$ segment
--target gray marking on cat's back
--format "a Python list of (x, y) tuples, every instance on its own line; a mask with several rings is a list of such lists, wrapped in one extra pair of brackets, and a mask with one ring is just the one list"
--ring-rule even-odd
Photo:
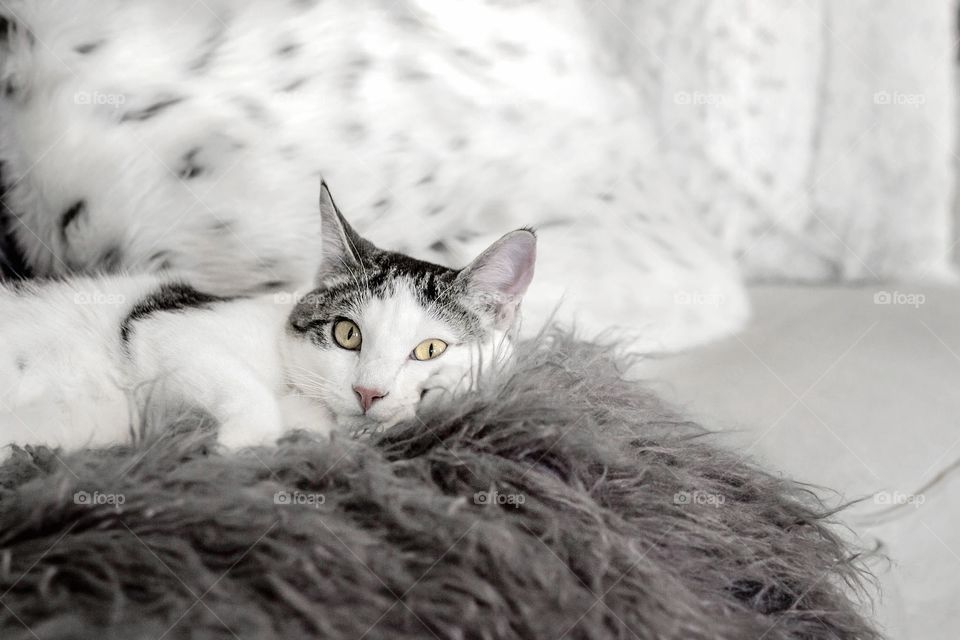
[(145, 295), (133, 306), (125, 318), (121, 321), (119, 329), (121, 343), (126, 346), (129, 342), (136, 323), (158, 313), (169, 312), (181, 312), (191, 309), (210, 309), (214, 303), (231, 301), (237, 299), (218, 296), (201, 292), (186, 284), (176, 282), (161, 284), (158, 288)]

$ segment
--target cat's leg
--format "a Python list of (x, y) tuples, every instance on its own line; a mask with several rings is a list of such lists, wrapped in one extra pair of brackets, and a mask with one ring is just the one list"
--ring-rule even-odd
[(218, 440), (229, 449), (273, 444), (284, 430), (283, 419), (278, 399), (274, 391), (243, 363), (235, 359), (216, 357), (199, 357), (190, 361), (182, 360), (176, 373), (144, 375), (144, 382), (151, 386), (144, 397), (151, 402), (159, 401), (198, 407), (210, 413), (219, 423)]
[(334, 415), (328, 409), (317, 402), (297, 393), (292, 392), (280, 397), (280, 405), (285, 429), (300, 429), (324, 435), (328, 435), (338, 429)]
[(131, 436), (131, 406), (126, 395), (120, 389), (92, 391), (89, 395), (77, 394), (65, 397), (50, 394), (33, 403), (21, 404), (16, 407), (3, 406), (0, 412), (0, 461), (6, 459), (12, 451), (12, 446), (42, 445), (54, 448), (59, 448), (68, 453), (87, 447), (100, 447), (129, 441)]
[(225, 401), (221, 402), (213, 412), (219, 421), (218, 441), (226, 448), (232, 450), (253, 446), (266, 446), (274, 444), (284, 430), (284, 422), (280, 404), (275, 394), (267, 387), (256, 380), (248, 380), (240, 383)]

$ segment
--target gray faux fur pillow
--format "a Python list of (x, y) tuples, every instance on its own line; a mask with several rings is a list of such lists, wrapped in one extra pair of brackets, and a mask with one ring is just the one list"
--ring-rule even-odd
[(524, 345), (515, 374), (480, 394), (382, 434), (323, 442), (301, 433), (277, 447), (234, 458), (213, 451), (201, 418), (181, 418), (176, 435), (149, 436), (137, 447), (84, 452), (61, 459), (48, 450), (21, 452), (0, 469), (0, 634), (4, 638), (138, 639), (143, 638), (484, 638), (636, 638), (664, 640), (846, 640), (879, 638), (853, 598), (865, 577), (860, 559), (831, 529), (831, 513), (809, 491), (764, 472), (708, 442), (702, 430), (663, 407), (642, 386), (621, 377), (627, 362), (611, 355), (609, 348), (557, 334)]

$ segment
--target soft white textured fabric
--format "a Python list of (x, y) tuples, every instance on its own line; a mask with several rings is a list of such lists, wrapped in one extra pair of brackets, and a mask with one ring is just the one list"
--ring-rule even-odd
[(361, 232), (384, 246), (452, 264), (461, 263), (510, 227), (534, 224), (541, 234), (538, 274), (527, 300), (527, 327), (536, 327), (564, 296), (560, 317), (576, 316), (589, 328), (621, 323), (640, 336), (644, 349), (680, 348), (737, 329), (748, 311), (735, 265), (696, 219), (691, 194), (675, 181), (662, 160), (658, 134), (634, 88), (609, 62), (588, 13), (577, 3), (394, 2), (331, 0), (320, 2), (149, 0), (35, 0), (9, 3), (13, 19), (30, 27), (36, 42), (17, 41), (2, 73), (13, 91), (3, 100), (0, 123), (5, 133), (0, 154), (15, 185), (7, 201), (23, 222), (18, 235), (41, 272), (163, 265), (185, 271), (202, 287), (222, 290), (309, 277), (317, 258), (315, 202), (319, 176), (325, 175), (342, 209)]
[(6, 202), (21, 219), (17, 235), (41, 272), (168, 266), (185, 272), (202, 287), (222, 291), (308, 279), (317, 260), (316, 190), (321, 173), (357, 229), (382, 245), (451, 264), (461, 263), (509, 228), (531, 223), (541, 231), (541, 258), (528, 306), (529, 326), (536, 326), (564, 295), (561, 317), (577, 315), (588, 328), (620, 323), (642, 336), (644, 349), (679, 349), (739, 328), (748, 312), (737, 267), (751, 278), (805, 280), (888, 278), (950, 279), (949, 161), (953, 146), (951, 16), (948, 2), (849, 2), (605, 0), (601, 3), (405, 0), (271, 2), (267, 0), (9, 0), (7, 17), (29, 27), (34, 39), (12, 37), (2, 71), (6, 94), (0, 101), (0, 155), (11, 190)]
[(694, 199), (696, 214), (738, 259), (747, 278), (822, 281), (877, 279), (954, 281), (950, 205), (954, 186), (955, 102), (955, 3), (936, 0), (800, 0), (732, 0), (728, 1), (604, 0), (617, 15), (603, 29), (621, 37), (612, 41), (623, 69), (649, 102), (647, 113), (664, 133), (662, 147), (670, 172)]

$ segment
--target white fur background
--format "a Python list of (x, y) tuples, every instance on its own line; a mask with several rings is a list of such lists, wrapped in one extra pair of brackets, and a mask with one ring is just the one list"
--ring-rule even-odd
[[(951, 113), (951, 47), (948, 3), (842, 3), (739, 0), (728, 2), (529, 2), (185, 0), (7, 0), (0, 12), (30, 31), (9, 33), (2, 69), (0, 157), (18, 237), (40, 273), (168, 267), (186, 272), (202, 287), (222, 292), (309, 279), (318, 259), (316, 197), (321, 173), (354, 227), (377, 243), (447, 264), (463, 264), (506, 229), (534, 224), (541, 235), (538, 274), (527, 303), (528, 326), (537, 326), (563, 297), (560, 315), (596, 328), (620, 324), (641, 337), (643, 349), (680, 349), (740, 328), (748, 314), (741, 277), (805, 279), (949, 278)], [(891, 66), (884, 43), (894, 36), (911, 39), (910, 55)], [(884, 104), (874, 93), (924, 96), (923, 104)], [(82, 201), (79, 213), (63, 228), (64, 214)]]

